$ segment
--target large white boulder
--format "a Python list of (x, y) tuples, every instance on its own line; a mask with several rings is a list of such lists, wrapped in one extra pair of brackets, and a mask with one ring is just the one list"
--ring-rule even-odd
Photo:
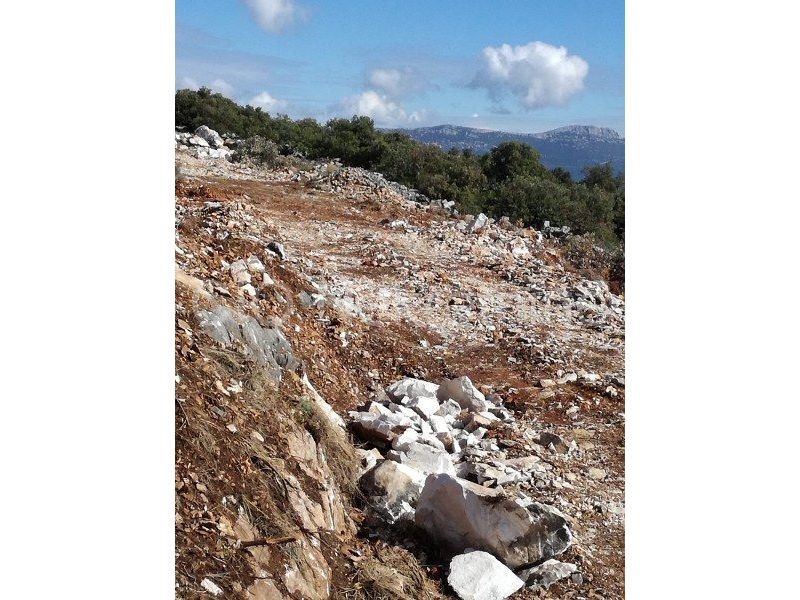
[(475, 551), (455, 556), (451, 561), (448, 576), (448, 583), (462, 600), (503, 600), (524, 586), (524, 582), (502, 563), (489, 553), (479, 551)]
[(195, 135), (206, 141), (210, 147), (216, 149), (224, 147), (224, 141), (220, 135), (215, 131), (204, 125), (202, 125), (195, 130)]
[(429, 475), (417, 505), (415, 522), (450, 551), (459, 552), (472, 548), (491, 552), (510, 567), (516, 568), (561, 554), (571, 544), (572, 536), (564, 516), (556, 509), (550, 506), (533, 502), (527, 504), (519, 499), (508, 496), (501, 490), (489, 488), (443, 473)]

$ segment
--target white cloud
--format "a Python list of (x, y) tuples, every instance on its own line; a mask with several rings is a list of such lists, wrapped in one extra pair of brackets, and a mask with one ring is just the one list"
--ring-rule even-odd
[(183, 77), (181, 80), (181, 89), (186, 89), (187, 88), (194, 91), (198, 90), (200, 86), (197, 81), (192, 78), (188, 77)]
[(388, 96), (380, 94), (373, 90), (368, 90), (357, 96), (346, 98), (341, 102), (341, 108), (345, 111), (355, 115), (371, 117), (377, 125), (390, 127), (417, 124), (425, 117), (425, 110), (408, 113), (403, 107), (391, 100)]
[(225, 80), (218, 78), (210, 83), (200, 83), (195, 79), (187, 76), (181, 77), (181, 88), (187, 88), (195, 91), (202, 87), (206, 87), (210, 89), (214, 92), (219, 93), (229, 98), (233, 98), (235, 88)]
[(293, 0), (243, 0), (250, 10), (254, 19), (258, 25), (264, 29), (273, 33), (278, 33), (293, 22), (303, 17), (304, 13), (303, 9), (296, 4)]
[(255, 107), (260, 107), (268, 112), (275, 112), (279, 110), (284, 110), (288, 107), (288, 102), (274, 98), (269, 92), (264, 91), (254, 97), (247, 103)]
[(227, 97), (232, 98), (234, 91), (234, 87), (230, 84), (224, 80), (220, 79), (215, 79), (209, 86), (212, 91), (217, 92)]
[(402, 69), (385, 69), (381, 68), (372, 70), (367, 77), (368, 84), (374, 88), (378, 88), (391, 97), (400, 97), (420, 90), (425, 87), (425, 83), (413, 69), (407, 67)]
[(535, 41), (521, 46), (512, 46), (504, 44), (498, 47), (485, 47), (482, 52), (482, 66), (476, 75), (471, 85), (487, 89), (492, 97), (497, 98), (507, 91), (517, 97), (526, 109), (534, 109), (549, 106), (563, 105), (568, 99), (583, 88), (583, 83), (588, 71), (588, 62), (576, 55), (570, 55), (564, 46), (557, 47), (539, 41)]

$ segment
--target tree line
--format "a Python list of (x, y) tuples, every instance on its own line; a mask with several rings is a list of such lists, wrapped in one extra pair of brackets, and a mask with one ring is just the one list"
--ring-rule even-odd
[(204, 124), (221, 133), (232, 133), (244, 138), (260, 137), (275, 143), (283, 154), (299, 153), (309, 159), (340, 159), (344, 165), (361, 167), (382, 173), (385, 177), (416, 189), (429, 197), (453, 200), (462, 213), (485, 213), (496, 218), (507, 216), (526, 225), (541, 228), (545, 220), (556, 226), (567, 225), (576, 233), (591, 233), (599, 241), (610, 248), (624, 241), (624, 173), (614, 173), (609, 163), (585, 167), (582, 180), (574, 181), (569, 172), (560, 168), (548, 169), (541, 164), (539, 151), (526, 144), (518, 142), (502, 142), (481, 157), (469, 150), (443, 150), (433, 145), (421, 143), (400, 132), (378, 131), (369, 117), (333, 118), (323, 125), (310, 118), (294, 120), (285, 115), (272, 115), (258, 107), (244, 106), (206, 88), (195, 91), (186, 89), (177, 91), (175, 98), (175, 124), (192, 130)]

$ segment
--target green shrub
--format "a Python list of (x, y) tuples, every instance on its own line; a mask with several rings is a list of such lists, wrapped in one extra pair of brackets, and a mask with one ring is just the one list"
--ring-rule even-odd
[(231, 157), (234, 162), (252, 162), (270, 167), (276, 167), (280, 153), (276, 143), (261, 136), (253, 136), (239, 142), (234, 151)]

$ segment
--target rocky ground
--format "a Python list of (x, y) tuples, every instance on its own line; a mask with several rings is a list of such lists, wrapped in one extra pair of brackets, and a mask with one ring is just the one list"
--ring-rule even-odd
[[(320, 164), (308, 169), (265, 170), (198, 155), (187, 148), (177, 150), (176, 223), (176, 597), (412, 598), (478, 594), (473, 597), (621, 598), (624, 586), (624, 298), (611, 292), (607, 283), (579, 273), (563, 259), (560, 244), (530, 229), (450, 214), (445, 203), (423, 204), (413, 193), (360, 170)], [(527, 534), (503, 543), (470, 523), (461, 524), (442, 506), (452, 484), (472, 507), (461, 515), (468, 521), (478, 512), (505, 528), (510, 514), (523, 509), (525, 529), (534, 504), (549, 515), (535, 545)], [(504, 589), (484, 590), (462, 572), (509, 573)], [(481, 553), (462, 554), (467, 546), (451, 539), (455, 529)], [(553, 583), (528, 570), (544, 561)]]

